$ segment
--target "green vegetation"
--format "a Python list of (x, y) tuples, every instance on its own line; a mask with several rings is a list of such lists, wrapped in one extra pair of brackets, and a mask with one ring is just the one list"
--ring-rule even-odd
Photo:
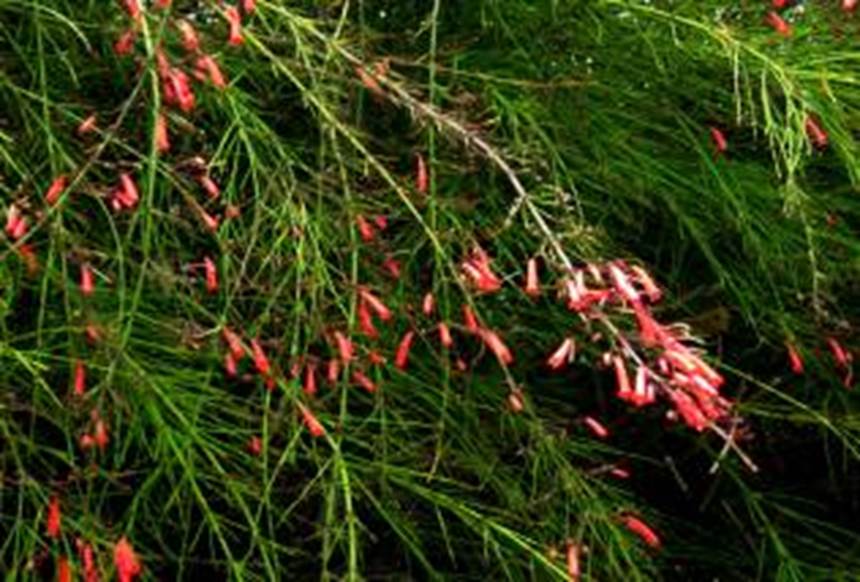
[[(764, 19), (771, 3), (704, 0), (327, 0), (258, 0), (252, 14), (242, 12), (241, 44), (227, 43), (231, 4), (206, 0), (140, 1), (144, 12), (136, 22), (126, 9), (134, 0), (0, 0), (0, 210), (9, 218), (0, 259), (0, 565), (8, 579), (55, 578), (66, 556), (77, 579), (85, 580), (87, 547), (104, 579), (115, 575), (114, 545), (125, 535), (141, 559), (140, 579), (395, 579), (568, 580), (567, 549), (578, 548), (583, 580), (850, 580), (860, 576), (860, 415), (850, 362), (860, 315), (860, 129), (860, 15), (841, 10), (838, 1), (802, 2), (781, 11), (793, 34), (781, 36)], [(600, 265), (605, 278), (616, 258), (651, 272), (666, 296), (651, 309), (659, 322), (686, 322), (672, 329), (727, 379), (721, 393), (734, 405), (700, 432), (679, 421), (666, 389), (655, 404), (640, 408), (618, 400), (612, 358), (658, 357), (629, 301), (608, 281), (605, 305), (573, 312), (557, 299), (571, 266)], [(464, 266), (479, 247), (487, 252), (501, 289), (479, 293)], [(362, 324), (366, 292), (371, 292), (393, 311), (372, 339)], [(355, 354), (333, 383), (325, 380), (331, 360), (339, 361), (337, 333), (352, 340)], [(576, 360), (554, 372), (546, 360), (567, 336), (578, 344)], [(661, 548), (651, 548), (624, 521), (636, 515), (660, 534)], [(523, 291), (527, 260), (537, 257), (542, 293), (532, 298)], [(396, 367), (396, 348), (408, 330), (415, 333), (408, 365)], [(51, 498), (62, 508), (60, 533), (46, 529)], [(490, 329), (513, 351), (512, 363), (493, 350)], [(54, 205), (44, 195), (58, 176), (67, 178)], [(439, 346), (439, 321), (451, 326), (453, 347)], [(610, 428), (605, 440), (587, 430), (589, 416)], [(791, 373), (786, 348), (796, 349), (805, 373)], [(479, 332), (463, 324), (463, 305), (477, 313)], [(197, 29), (199, 49), (182, 36), (182, 21)], [(181, 70), (188, 77), (195, 104), (185, 106)], [(377, 390), (363, 390), (352, 372), (363, 372)], [(427, 292), (436, 299), (432, 314), (422, 310)], [(157, 138), (164, 121), (170, 148)], [(138, 200), (120, 177), (132, 178)]]

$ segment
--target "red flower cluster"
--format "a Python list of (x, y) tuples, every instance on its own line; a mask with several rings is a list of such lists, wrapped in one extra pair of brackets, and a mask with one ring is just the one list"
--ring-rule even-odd
[[(637, 333), (626, 335), (612, 326), (614, 346), (604, 356), (605, 363), (613, 368), (618, 398), (637, 407), (653, 404), (660, 395), (670, 402), (687, 425), (700, 431), (727, 416), (731, 404), (718, 393), (725, 380), (704, 361), (698, 352), (684, 343), (686, 338), (681, 327), (661, 325), (652, 315), (651, 306), (662, 299), (662, 292), (651, 276), (643, 268), (617, 261), (601, 266), (592, 264), (575, 270), (561, 280), (561, 297), (570, 309), (586, 319), (607, 322), (606, 310), (611, 308), (622, 313), (633, 313)], [(574, 338), (565, 338), (547, 359), (547, 367), (558, 371), (575, 358)], [(585, 421), (595, 434), (603, 437), (603, 431), (595, 429), (593, 423)]]

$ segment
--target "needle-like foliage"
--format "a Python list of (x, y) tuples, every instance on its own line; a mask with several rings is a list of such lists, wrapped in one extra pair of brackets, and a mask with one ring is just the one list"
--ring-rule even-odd
[(62, 577), (68, 566), (78, 579), (217, 579), (851, 580), (860, 573), (858, 466), (860, 425), (852, 371), (860, 276), (859, 17), (833, 2), (790, 2), (777, 13), (763, 1), (520, 0), (418, 1), (0, 0), (0, 209), (6, 222), (0, 272), (0, 568), (9, 578)]

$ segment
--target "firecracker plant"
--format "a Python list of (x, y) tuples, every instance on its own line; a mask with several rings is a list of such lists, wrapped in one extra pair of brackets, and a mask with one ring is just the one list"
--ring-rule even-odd
[(721, 2), (716, 0), (428, 1), (0, 0), (0, 187), (6, 232), (1, 262), (0, 569), (11, 579), (101, 580), (222, 579), (848, 580), (860, 574), (860, 427), (854, 371), (860, 266), (858, 17), (854, 0)]

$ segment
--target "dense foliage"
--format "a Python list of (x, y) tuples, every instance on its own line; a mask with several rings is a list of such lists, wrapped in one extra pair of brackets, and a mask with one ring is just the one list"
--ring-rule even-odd
[(203, 575), (234, 579), (833, 580), (860, 576), (860, 421), (852, 363), (860, 305), (860, 134), (859, 19), (850, 0), (805, 1), (631, 0), (256, 0), (0, 0), (0, 206), (6, 225), (0, 264), (0, 568), (9, 577), (195, 579)]

